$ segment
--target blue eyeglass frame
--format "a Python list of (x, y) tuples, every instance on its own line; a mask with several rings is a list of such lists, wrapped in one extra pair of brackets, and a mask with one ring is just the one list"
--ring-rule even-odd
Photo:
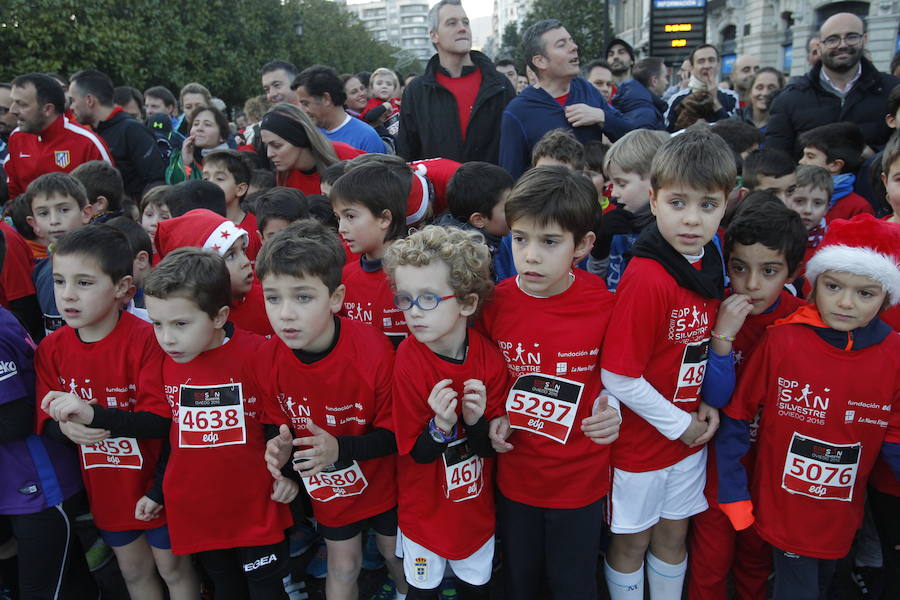
[[(465, 294), (453, 294), (441, 297), (434, 294), (421, 294), (415, 298), (405, 294), (398, 294), (393, 297), (394, 306), (400, 310), (411, 310), (413, 306), (418, 307), (420, 310), (427, 311), (436, 309), (441, 302), (452, 298), (462, 297)], [(425, 295), (430, 296), (435, 296), (437, 299), (435, 306), (431, 308), (425, 308), (419, 304), (419, 300)], [(410, 307), (406, 309), (402, 309), (399, 305), (398, 298), (408, 298), (410, 302)]]

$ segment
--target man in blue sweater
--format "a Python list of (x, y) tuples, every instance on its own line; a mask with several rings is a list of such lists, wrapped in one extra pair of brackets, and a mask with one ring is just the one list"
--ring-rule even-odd
[(661, 130), (666, 130), (664, 115), (668, 106), (660, 97), (665, 90), (667, 83), (667, 74), (666, 67), (661, 59), (652, 57), (639, 60), (632, 69), (632, 78), (621, 83), (615, 96), (612, 100), (611, 104), (623, 113), (624, 117), (630, 124), (634, 128)]

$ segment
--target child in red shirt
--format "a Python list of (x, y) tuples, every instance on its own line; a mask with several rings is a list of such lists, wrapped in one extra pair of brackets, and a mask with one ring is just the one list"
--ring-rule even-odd
[[(719, 504), (737, 530), (754, 524), (759, 535), (774, 547), (775, 600), (824, 597), (837, 561), (847, 554), (862, 520), (866, 482), (880, 453), (896, 477), (900, 474), (900, 337), (877, 317), (884, 307), (900, 301), (900, 228), (861, 214), (852, 220), (833, 221), (818, 251), (807, 265), (807, 276), (813, 286), (811, 303), (771, 327), (744, 368), (750, 376), (742, 378), (726, 413), (716, 444), (719, 479)], [(750, 442), (749, 422), (755, 419), (760, 409), (758, 441), (751, 495), (741, 460)]]
[(611, 529), (614, 534), (604, 570), (612, 600), (643, 599), (645, 554), (650, 595), (655, 599), (680, 598), (687, 565), (685, 541), (690, 517), (708, 508), (703, 493), (706, 459), (705, 445), (718, 427), (718, 413), (700, 399), (713, 323), (723, 295), (724, 274), (721, 256), (713, 239), (725, 210), (727, 198), (737, 179), (732, 152), (722, 138), (702, 129), (690, 129), (662, 144), (651, 164), (651, 210), (656, 218), (632, 248), (632, 257), (618, 286), (608, 339), (616, 342), (605, 345), (602, 360), (604, 386), (622, 402), (623, 421), (621, 433), (611, 452), (614, 475), (611, 497)]
[[(400, 117), (400, 99), (397, 95), (400, 89), (399, 80), (395, 72), (387, 68), (377, 68), (370, 76), (369, 83), (369, 92), (370, 98), (360, 117), (376, 128), (381, 127), (391, 136), (396, 136), (399, 131)], [(381, 107), (385, 109), (374, 122), (368, 114), (375, 107)]]
[(564, 167), (538, 167), (526, 173), (514, 186), (505, 209), (512, 236), (512, 250), (518, 276), (501, 281), (485, 309), (479, 325), (500, 349), (511, 375), (517, 378), (506, 398), (504, 414), (491, 420), (490, 433), (498, 458), (498, 502), (499, 528), (504, 554), (505, 592), (512, 598), (528, 600), (539, 598), (542, 576), (546, 571), (554, 598), (596, 598), (596, 570), (604, 511), (604, 499), (609, 489), (609, 447), (618, 434), (620, 416), (613, 399), (602, 396), (598, 362), (614, 299), (599, 277), (572, 267), (585, 257), (594, 243), (593, 227), (599, 209), (591, 180)]
[(211, 182), (221, 188), (225, 196), (226, 208), (226, 218), (248, 234), (247, 244), (245, 253), (253, 266), (261, 246), (261, 242), (257, 235), (257, 221), (254, 214), (244, 211), (241, 204), (248, 192), (253, 170), (237, 151), (229, 150), (218, 150), (206, 156), (203, 165), (203, 180)]
[(807, 231), (807, 247), (800, 270), (799, 275), (803, 274), (803, 267), (816, 251), (826, 232), (826, 218), (834, 186), (831, 176), (826, 169), (813, 165), (800, 165), (796, 171), (796, 179), (797, 183), (794, 193), (784, 201), (786, 206), (799, 214)]
[(386, 268), (396, 291), (394, 303), (404, 314), (413, 337), (405, 339), (398, 349), (393, 381), (394, 399), (394, 429), (398, 439), (399, 536), (398, 553), (402, 554), (405, 576), (410, 588), (408, 599), (438, 599), (438, 588), (448, 561), (459, 579), (457, 589), (461, 600), (488, 599), (494, 548), (494, 455), (488, 435), (488, 421), (500, 413), (508, 378), (505, 362), (496, 347), (480, 333), (467, 327), (469, 320), (493, 286), (490, 275), (490, 254), (480, 234), (452, 228), (429, 226), (392, 245), (385, 258)]
[[(106, 428), (85, 427), (93, 421), (94, 412), (133, 412), (139, 391), (136, 386), (141, 368), (157, 359), (160, 352), (149, 324), (120, 309), (131, 285), (132, 253), (126, 235), (105, 224), (75, 230), (60, 239), (52, 258), (56, 303), (67, 324), (43, 340), (36, 355), (37, 397), (43, 399), (37, 418), (38, 431), (56, 428), (79, 446), (82, 472), (94, 519), (102, 537), (113, 549), (131, 597), (161, 596), (163, 592), (157, 571), (163, 576), (172, 599), (191, 600), (199, 594), (199, 584), (188, 556), (173, 556), (163, 504), (162, 481), (157, 475), (163, 440), (110, 436)], [(61, 422), (48, 421), (51, 416)]]
[(257, 372), (265, 375), (263, 406), (266, 422), (280, 426), (280, 433), (268, 442), (265, 459), (276, 482), (284, 479), (283, 469), (296, 445), (294, 465), (311, 500), (318, 528), (327, 545), (326, 597), (352, 600), (358, 597), (357, 581), (362, 557), (361, 535), (370, 525), (376, 532), (376, 540), (401, 593), (405, 593), (400, 562), (395, 555), (397, 526), (395, 463), (396, 444), (391, 430), (391, 403), (390, 382), (394, 352), (388, 340), (377, 329), (360, 322), (334, 316), (341, 306), (344, 288), (340, 280), (345, 255), (337, 235), (316, 221), (306, 219), (293, 224), (267, 241), (259, 258), (258, 271), (263, 284), (267, 312), (279, 339), (271, 339), (256, 357)]

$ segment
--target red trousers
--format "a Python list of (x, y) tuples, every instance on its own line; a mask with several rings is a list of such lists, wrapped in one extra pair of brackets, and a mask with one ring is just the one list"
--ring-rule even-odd
[(760, 538), (754, 527), (736, 532), (723, 512), (711, 504), (709, 509), (693, 517), (689, 543), (688, 600), (723, 600), (727, 598), (727, 574), (732, 573), (735, 591), (735, 600), (766, 600), (767, 580), (772, 571), (772, 547)]

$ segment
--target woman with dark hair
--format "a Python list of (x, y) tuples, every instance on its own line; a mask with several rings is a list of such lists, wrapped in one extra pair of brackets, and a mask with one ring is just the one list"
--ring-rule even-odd
[(757, 127), (763, 134), (765, 131), (773, 98), (785, 86), (785, 79), (783, 73), (772, 67), (763, 67), (754, 75), (750, 90), (750, 102), (740, 110), (738, 117), (742, 120)]
[(282, 103), (273, 107), (263, 118), (260, 124), (261, 138), (267, 149), (267, 155), (276, 169), (276, 181), (279, 186), (293, 187), (308, 195), (321, 193), (320, 180), (326, 168), (339, 160), (346, 160), (365, 153), (344, 143), (329, 141), (301, 109), (291, 104)]
[(347, 74), (341, 76), (344, 87), (344, 91), (347, 96), (344, 105), (345, 110), (352, 116), (356, 117), (360, 117), (361, 113), (365, 111), (368, 101), (368, 90), (356, 76)]
[(173, 152), (166, 173), (166, 182), (171, 185), (189, 179), (202, 179), (202, 163), (205, 156), (211, 152), (218, 150), (229, 150), (227, 142), (230, 129), (227, 119), (222, 112), (212, 106), (201, 106), (194, 109), (188, 117), (188, 121), (190, 125), (189, 134), (185, 139), (180, 152)]

